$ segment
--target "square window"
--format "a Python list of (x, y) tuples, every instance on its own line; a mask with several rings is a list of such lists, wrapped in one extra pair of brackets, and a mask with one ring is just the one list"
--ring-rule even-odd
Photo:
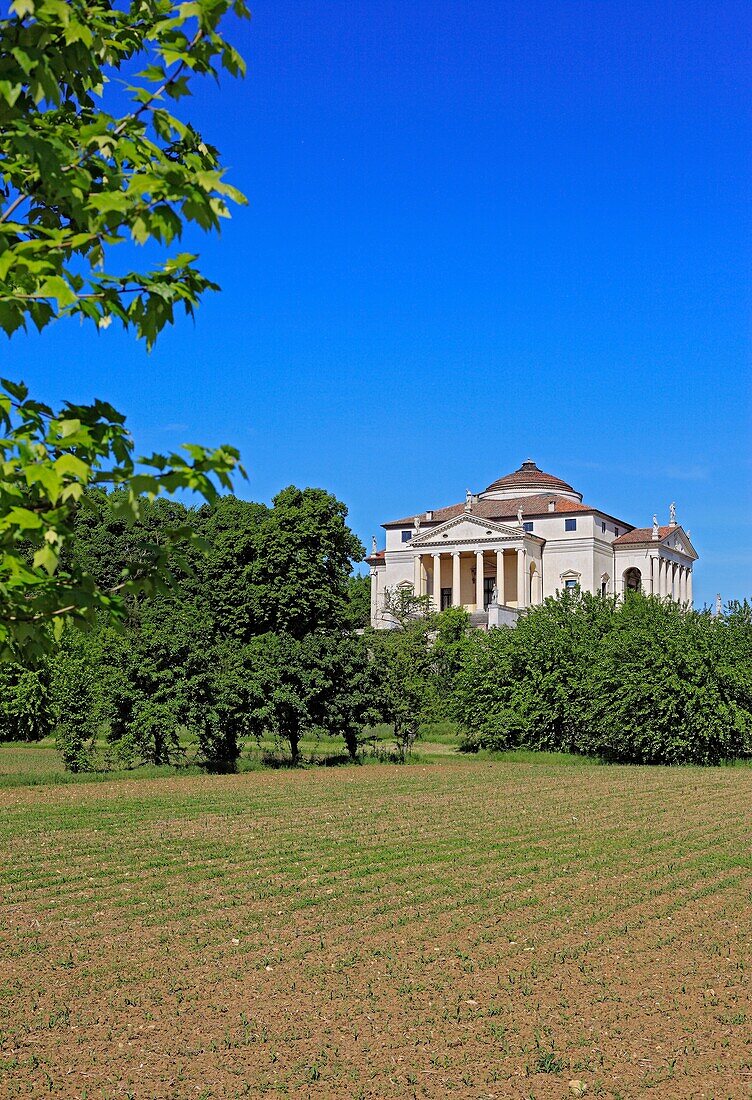
[(576, 589), (578, 585), (577, 579), (566, 579), (564, 585), (565, 589), (571, 591)]
[(523, 529), (527, 532), (533, 532), (534, 526), (533, 521), (524, 521), (523, 524)]
[(565, 521), (565, 531), (575, 531), (576, 529), (577, 522), (575, 518), (566, 518)]
[(405, 543), (411, 540), (413, 534), (412, 530), (401, 530), (401, 542)]

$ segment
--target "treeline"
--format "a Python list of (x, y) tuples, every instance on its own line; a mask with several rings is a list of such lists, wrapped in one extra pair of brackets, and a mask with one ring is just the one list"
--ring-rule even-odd
[(635, 593), (622, 601), (569, 592), (524, 614), (516, 628), (474, 633), (466, 638), (459, 671), (452, 690), (452, 710), (465, 731), (465, 748), (499, 750), (517, 747), (593, 755), (608, 761), (656, 764), (713, 764), (752, 755), (752, 609), (748, 603), (731, 605), (723, 615), (683, 610), (676, 604)]
[(476, 632), (461, 608), (432, 615), (429, 601), (402, 589), (388, 594), (392, 631), (371, 631), (369, 579), (350, 572), (365, 550), (347, 525), (347, 508), (324, 490), (288, 487), (268, 507), (228, 497), (195, 510), (161, 499), (146, 507), (139, 525), (126, 524), (117, 494), (91, 494), (79, 513), (73, 545), (77, 563), (104, 588), (116, 590), (125, 569), (134, 572), (190, 527), (195, 543), (174, 557), (173, 585), (128, 598), (123, 622), (65, 634), (54, 655), (33, 669), (0, 664), (0, 740), (34, 740), (53, 733), (69, 770), (194, 762), (212, 771), (233, 771), (245, 743), (275, 741), (297, 763), (304, 738), (319, 734), (337, 737), (353, 759), (374, 723), (390, 723), (399, 758), (409, 755), (423, 722), (449, 719), (457, 723), (463, 749), (499, 751), (517, 747), (584, 754), (615, 762), (711, 764), (752, 755), (752, 609), (747, 603), (732, 605), (719, 617), (635, 593), (622, 600), (569, 592), (526, 611), (515, 628)]

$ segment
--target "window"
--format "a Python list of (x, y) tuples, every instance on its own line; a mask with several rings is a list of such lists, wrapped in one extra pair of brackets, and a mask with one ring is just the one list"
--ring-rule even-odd
[(578, 586), (578, 582), (576, 579), (570, 578), (565, 580), (564, 585), (565, 590), (572, 591), (576, 590)]
[(401, 530), (401, 542), (405, 543), (411, 540), (413, 534), (412, 530), (408, 529), (409, 530)]
[(566, 518), (565, 521), (565, 531), (575, 531), (576, 529), (577, 522), (575, 518)]
[(601, 589), (600, 591), (601, 597), (605, 597), (607, 595), (608, 587), (608, 583), (606, 579), (601, 580)]
[(534, 526), (533, 521), (524, 521), (523, 524), (523, 529), (527, 532), (533, 532)]
[(602, 533), (606, 534), (606, 522), (604, 521), (602, 521), (601, 525), (602, 529)]
[(442, 587), (441, 592), (440, 603), (442, 611), (446, 610), (452, 606), (452, 587)]
[(619, 537), (620, 531), (621, 530), (617, 527), (616, 526), (614, 530), (615, 536), (615, 537)]

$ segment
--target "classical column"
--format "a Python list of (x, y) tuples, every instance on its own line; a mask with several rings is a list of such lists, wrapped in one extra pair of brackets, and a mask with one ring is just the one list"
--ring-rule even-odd
[(670, 596), (673, 601), (677, 600), (677, 565), (671, 562), (670, 569)]
[(453, 552), (452, 557), (452, 606), (459, 606), (461, 603), (461, 561), (459, 552)]
[(433, 594), (436, 612), (441, 611), (441, 554), (433, 554)]
[(370, 573), (371, 585), (371, 624), (373, 627), (376, 623), (377, 610), (378, 604), (378, 573), (376, 569), (371, 569)]
[(680, 565), (680, 598), (683, 605), (687, 602), (687, 572), (686, 567)]
[(664, 588), (665, 576), (664, 560), (660, 557), (657, 558), (657, 587), (656, 594), (662, 599), (665, 594)]
[(476, 551), (476, 610), (482, 611), (484, 608), (484, 551)]
[(504, 573), (504, 550), (496, 550), (496, 583), (498, 591), (498, 602), (502, 605), (506, 604), (505, 582)]
[(517, 607), (522, 608), (527, 606), (527, 587), (526, 550), (522, 548), (516, 551), (517, 557)]
[(413, 587), (415, 596), (420, 596), (421, 594), (420, 587), (421, 589), (421, 557), (419, 553), (414, 556), (414, 578)]
[(693, 603), (692, 576), (692, 568), (688, 566), (687, 571), (687, 601), (690, 607), (692, 607)]

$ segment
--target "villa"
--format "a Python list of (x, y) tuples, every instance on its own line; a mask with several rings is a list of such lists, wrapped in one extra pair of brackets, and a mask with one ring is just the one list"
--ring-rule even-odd
[(671, 503), (669, 524), (660, 526), (655, 515), (651, 526), (640, 528), (584, 503), (582, 494), (558, 477), (541, 471), (531, 459), (477, 494), (467, 491), (465, 501), (385, 523), (386, 547), (379, 551), (375, 538), (368, 562), (371, 572), (371, 620), (374, 627), (387, 628), (394, 624), (385, 608), (385, 592), (404, 588), (429, 597), (436, 610), (460, 605), (471, 612), (473, 622), (480, 628), (514, 622), (521, 610), (570, 587), (607, 595), (633, 589), (692, 605), (692, 567), (698, 556), (687, 533), (676, 521), (675, 505)]

